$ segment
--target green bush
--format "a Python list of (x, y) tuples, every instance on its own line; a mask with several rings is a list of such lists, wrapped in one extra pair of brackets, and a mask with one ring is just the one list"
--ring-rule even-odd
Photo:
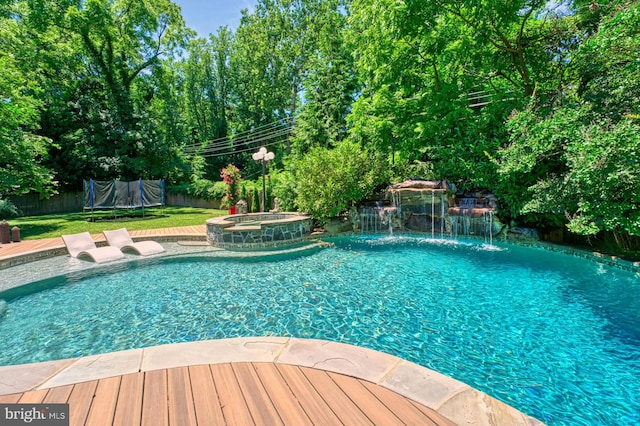
[(219, 200), (223, 198), (227, 189), (227, 185), (222, 181), (215, 182), (204, 179), (200, 179), (190, 184), (177, 185), (167, 188), (168, 192), (176, 194), (182, 194), (197, 198), (209, 200), (215, 199)]
[(295, 175), (289, 171), (273, 171), (271, 174), (271, 196), (278, 198), (279, 206), (279, 211), (295, 211), (297, 210), (295, 198), (297, 193)]
[(351, 206), (357, 203), (373, 192), (375, 188), (388, 181), (389, 170), (387, 160), (380, 152), (363, 149), (359, 144), (349, 141), (344, 141), (339, 143), (331, 150), (324, 148), (314, 148), (303, 158), (291, 164), (297, 183), (297, 192), (296, 203), (301, 210), (307, 212), (321, 222), (325, 222), (329, 219), (347, 211)]
[[(253, 200), (256, 189), (259, 186), (256, 182), (248, 180), (243, 180), (240, 187), (239, 196), (239, 200), (243, 200), (247, 202), (248, 212), (255, 212), (259, 211), (259, 201), (256, 207), (255, 205)], [(261, 189), (261, 182), (260, 187)]]
[(16, 206), (8, 199), (0, 199), (0, 220), (4, 219), (8, 219), (20, 216), (20, 212)]
[(524, 217), (531, 223), (531, 217), (540, 217), (540, 224), (560, 226), (565, 224), (571, 232), (584, 235), (595, 235), (603, 231), (634, 236), (640, 235), (640, 213), (638, 206), (640, 199), (640, 170), (638, 156), (640, 152), (640, 125), (629, 119), (616, 122), (594, 113), (589, 105), (567, 105), (544, 117), (537, 116), (530, 110), (514, 115), (508, 124), (513, 133), (511, 144), (499, 153), (501, 178), (500, 182), (501, 196), (512, 209), (511, 215)]
[(252, 192), (252, 197), (251, 210), (252, 214), (260, 211), (260, 199), (259, 192), (257, 188), (254, 188)]
[(400, 182), (408, 178), (418, 178), (428, 180), (438, 180), (443, 179), (435, 174), (434, 163), (415, 160), (410, 162), (403, 159), (397, 159), (392, 171), (391, 180), (395, 182)]

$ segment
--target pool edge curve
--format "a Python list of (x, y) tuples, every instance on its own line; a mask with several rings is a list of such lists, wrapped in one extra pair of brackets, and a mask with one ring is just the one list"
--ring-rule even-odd
[(5, 395), (57, 387), (128, 374), (195, 365), (241, 362), (267, 362), (294, 365), (328, 371), (349, 376), (376, 384), (432, 409), (458, 424), (465, 424), (472, 418), (476, 424), (499, 425), (543, 425), (540, 421), (521, 412), (511, 406), (446, 375), (386, 353), (348, 344), (323, 340), (286, 337), (244, 337), (169, 344), (62, 360), (0, 367), (0, 395)]

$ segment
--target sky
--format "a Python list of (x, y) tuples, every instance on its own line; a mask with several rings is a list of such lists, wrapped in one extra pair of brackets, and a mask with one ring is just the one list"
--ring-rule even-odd
[(173, 0), (174, 3), (181, 7), (183, 17), (187, 26), (196, 31), (199, 37), (208, 37), (209, 34), (217, 32), (218, 28), (225, 25), (235, 31), (240, 22), (241, 14), (241, 9), (248, 9), (251, 13), (255, 8), (256, 0)]

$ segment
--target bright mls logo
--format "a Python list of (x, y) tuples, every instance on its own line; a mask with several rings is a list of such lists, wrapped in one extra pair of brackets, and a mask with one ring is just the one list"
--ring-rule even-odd
[(69, 404), (0, 404), (0, 426), (28, 425), (47, 426), (69, 426)]

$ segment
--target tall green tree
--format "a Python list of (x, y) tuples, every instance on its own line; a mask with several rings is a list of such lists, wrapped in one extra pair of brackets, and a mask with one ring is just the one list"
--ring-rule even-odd
[(354, 68), (353, 57), (345, 42), (346, 16), (340, 10), (341, 2), (327, 2), (323, 15), (317, 17), (315, 24), (317, 35), (316, 51), (309, 58), (304, 78), (304, 99), (297, 115), (295, 131), (293, 138), (293, 150), (296, 155), (304, 155), (311, 147), (318, 146), (329, 148), (347, 136), (347, 128), (346, 117), (359, 88)]
[(623, 235), (640, 235), (640, 164), (637, 157), (640, 152), (640, 129), (638, 115), (640, 108), (640, 85), (635, 77), (640, 71), (640, 3), (610, 8), (610, 14), (603, 16), (596, 31), (589, 35), (573, 53), (571, 60), (571, 79), (565, 88), (567, 95), (564, 103), (558, 107), (542, 99), (531, 103), (528, 108), (512, 116), (508, 124), (512, 136), (510, 145), (499, 153), (498, 159), (503, 182), (511, 182), (510, 201), (514, 215), (527, 215), (531, 221), (543, 217), (543, 224), (566, 224), (571, 231), (592, 236), (601, 231), (612, 231), (620, 242)]
[(334, 0), (259, 0), (253, 15), (245, 11), (240, 25), (237, 30), (232, 48), (231, 65), (233, 73), (234, 97), (236, 126), (240, 129), (245, 129), (294, 116), (299, 107), (303, 84), (309, 65), (310, 57), (316, 54), (321, 33), (326, 26), (327, 15), (339, 7), (339, 2)]
[(56, 28), (76, 45), (81, 47), (80, 53), (84, 67), (73, 101), (75, 111), (85, 124), (68, 139), (73, 145), (66, 147), (68, 151), (77, 151), (78, 143), (84, 144), (86, 157), (93, 159), (97, 169), (107, 175), (129, 179), (145, 175), (159, 175), (161, 171), (151, 171), (147, 169), (145, 154), (153, 151), (154, 135), (142, 133), (150, 127), (144, 123), (145, 116), (143, 110), (154, 95), (155, 88), (148, 84), (149, 78), (155, 67), (159, 67), (164, 59), (177, 53), (192, 34), (186, 29), (178, 7), (169, 0), (152, 0), (141, 2), (110, 0), (66, 1), (29, 0), (30, 10), (28, 25), (42, 32), (50, 28)]
[(431, 163), (436, 178), (448, 178), (460, 183), (462, 187), (489, 187), (497, 180), (497, 169), (490, 159), (509, 139), (503, 123), (513, 109), (522, 107), (532, 96), (558, 92), (558, 83), (567, 72), (563, 56), (566, 42), (574, 35), (564, 24), (560, 14), (550, 14), (546, 1), (491, 2), (480, 0), (464, 2), (437, 0), (430, 2), (397, 2), (390, 0), (363, 1), (354, 0), (351, 10), (349, 39), (357, 60), (357, 68), (363, 84), (362, 94), (354, 104), (349, 119), (353, 128), (352, 133), (363, 141), (391, 154), (401, 163), (410, 163), (416, 160)]
[(55, 192), (55, 184), (53, 172), (42, 164), (47, 154), (50, 141), (37, 133), (42, 104), (37, 97), (41, 90), (36, 80), (22, 69), (22, 61), (29, 61), (34, 45), (18, 22), (24, 11), (24, 5), (15, 4), (2, 6), (0, 17), (0, 188), (0, 199), (9, 195), (23, 194), (34, 191), (44, 196), (48, 196)]
[[(191, 131), (184, 119), (183, 98), (181, 88), (180, 68), (175, 61), (170, 59), (162, 61), (162, 65), (154, 67), (152, 73), (145, 75), (144, 79), (137, 84), (134, 93), (135, 103), (146, 105), (140, 111), (141, 134), (146, 136), (153, 143), (148, 143), (143, 146), (139, 156), (144, 160), (145, 167), (139, 176), (145, 178), (156, 178), (161, 177), (172, 183), (182, 182), (187, 179), (191, 171), (190, 160), (183, 152), (183, 147), (191, 141)], [(153, 92), (153, 96), (148, 95)]]
[(203, 166), (200, 170), (203, 177), (211, 179), (218, 178), (220, 169), (234, 160), (228, 153), (233, 152), (234, 148), (230, 140), (227, 144), (223, 142), (229, 135), (230, 118), (233, 110), (229, 94), (231, 83), (229, 59), (233, 33), (226, 27), (221, 27), (216, 34), (211, 34), (208, 39), (202, 39), (192, 40), (188, 48), (188, 57), (181, 65), (184, 83), (185, 120), (190, 132), (189, 152), (201, 154), (203, 149), (209, 148), (208, 157), (201, 157)]
[(229, 44), (231, 40), (231, 34), (227, 28), (222, 28), (217, 35), (210, 35), (210, 40), (202, 39), (192, 40), (188, 48), (188, 57), (184, 63), (185, 97), (189, 124), (204, 147), (210, 141), (227, 136), (228, 124), (228, 111), (230, 107), (228, 103), (228, 66)]

